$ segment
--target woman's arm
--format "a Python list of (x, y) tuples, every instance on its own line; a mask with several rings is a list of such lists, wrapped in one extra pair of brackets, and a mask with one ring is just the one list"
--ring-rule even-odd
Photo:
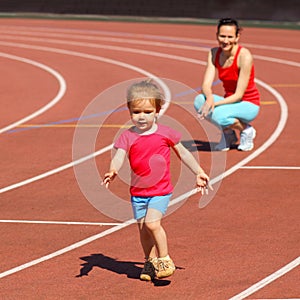
[(200, 119), (204, 119), (203, 118), (208, 115), (209, 111), (213, 110), (214, 108), (214, 103), (212, 87), (214, 79), (215, 79), (215, 70), (214, 59), (217, 48), (214, 48), (209, 51), (207, 60), (206, 69), (204, 74), (204, 78), (202, 84), (202, 92), (205, 96), (206, 97), (206, 101), (204, 105), (200, 109), (200, 111), (198, 111)]
[(107, 189), (109, 185), (113, 180), (122, 166), (124, 162), (126, 156), (126, 152), (124, 149), (118, 148), (110, 164), (110, 167), (109, 172), (105, 173), (103, 182), (101, 183), (104, 184)]
[(215, 71), (214, 58), (216, 50), (216, 48), (214, 48), (209, 51), (207, 61), (204, 77), (202, 84), (202, 91), (206, 98), (212, 97), (213, 93), (212, 90), (212, 86), (215, 76)]

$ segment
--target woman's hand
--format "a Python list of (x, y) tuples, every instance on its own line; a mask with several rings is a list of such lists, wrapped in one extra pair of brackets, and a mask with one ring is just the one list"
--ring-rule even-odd
[(211, 112), (213, 112), (214, 108), (215, 104), (214, 106), (214, 100), (210, 101), (207, 99), (203, 105), (198, 111), (198, 117), (201, 121), (202, 120)]

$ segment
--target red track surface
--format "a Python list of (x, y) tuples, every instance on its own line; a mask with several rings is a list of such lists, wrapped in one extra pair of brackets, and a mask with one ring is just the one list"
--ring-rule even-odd
[[(241, 41), (255, 56), (256, 74), (263, 101), (260, 115), (254, 123), (258, 133), (254, 150), (250, 153), (243, 153), (233, 150), (226, 154), (226, 170), (233, 170), (222, 181), (211, 203), (204, 209), (199, 209), (199, 195), (192, 196), (178, 209), (163, 220), (168, 235), (170, 252), (178, 269), (172, 277), (152, 283), (141, 282), (138, 278), (143, 259), (136, 226), (130, 225), (123, 228), (111, 226), (91, 226), (84, 222), (116, 222), (93, 207), (80, 191), (72, 167), (44, 178), (18, 187), (11, 186), (72, 162), (72, 146), (75, 121), (44, 128), (29, 128), (30, 124), (44, 124), (78, 118), (94, 97), (104, 90), (123, 81), (145, 76), (137, 71), (94, 59), (95, 55), (133, 65), (162, 78), (169, 78), (193, 88), (200, 87), (204, 68), (198, 61), (205, 62), (208, 48), (214, 45), (215, 28), (210, 26), (115, 23), (111, 22), (0, 19), (1, 102), (2, 117), (0, 123), (3, 128), (35, 112), (53, 99), (59, 91), (58, 78), (44, 69), (19, 60), (23, 58), (45, 65), (59, 73), (67, 84), (66, 92), (58, 103), (40, 115), (23, 123), (27, 128), (16, 127), (16, 132), (5, 131), (1, 135), (1, 236), (0, 299), (159, 299), (229, 299), (237, 295), (237, 299), (300, 298), (299, 248), (300, 244), (299, 223), (300, 208), (299, 201), (299, 103), (300, 31), (245, 28)], [(167, 114), (188, 128), (195, 140), (208, 141), (196, 122), (189, 114), (171, 106)], [(105, 127), (95, 148), (99, 149), (112, 143), (116, 129)], [(7, 222), (10, 220), (82, 222), (81, 225), (43, 224)], [(98, 156), (96, 160), (100, 175), (107, 169), (110, 157), (108, 152)], [(202, 166), (210, 171), (211, 152), (199, 150)], [(112, 116), (108, 125), (123, 122), (128, 116), (125, 110), (116, 117)], [(127, 187), (115, 184), (114, 191), (126, 198)], [(274, 273), (291, 262), (291, 271), (285, 269), (277, 277)], [(194, 115), (191, 97), (190, 102), (181, 104)], [(266, 285), (253, 286), (270, 276)], [(74, 244), (94, 236), (90, 243)], [(60, 254), (55, 251), (74, 245)], [(135, 50), (153, 51), (157, 54), (143, 53)], [(109, 44), (123, 49), (108, 49)], [(180, 165), (173, 163), (174, 174)], [(250, 159), (239, 166), (235, 166), (246, 158)], [(188, 188), (193, 189), (193, 182), (187, 182)], [(114, 232), (107, 232), (108, 228), (119, 229)], [(175, 56), (163, 57), (161, 53)], [(186, 58), (180, 60), (174, 55)]]

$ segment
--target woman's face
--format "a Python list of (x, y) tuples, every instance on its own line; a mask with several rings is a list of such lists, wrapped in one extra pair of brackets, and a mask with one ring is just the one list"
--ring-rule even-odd
[(233, 46), (237, 44), (239, 39), (239, 33), (237, 36), (236, 31), (236, 26), (232, 25), (224, 25), (222, 26), (221, 26), (218, 33), (217, 34), (217, 40), (219, 44), (219, 48), (220, 47), (225, 51), (230, 51), (233, 47)]

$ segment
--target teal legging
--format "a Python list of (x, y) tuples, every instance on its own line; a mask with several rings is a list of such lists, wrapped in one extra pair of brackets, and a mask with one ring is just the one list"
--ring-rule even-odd
[[(242, 122), (247, 124), (254, 120), (258, 114), (259, 110), (259, 106), (254, 104), (247, 101), (241, 101), (236, 103), (220, 105), (214, 108), (213, 112), (210, 112), (206, 118), (213, 123), (223, 129), (230, 126), (230, 125), (234, 124), (236, 118)], [(197, 112), (201, 109), (207, 98), (202, 94), (200, 94), (195, 97), (194, 103), (194, 107)], [(213, 96), (215, 103), (225, 98), (214, 94)]]

